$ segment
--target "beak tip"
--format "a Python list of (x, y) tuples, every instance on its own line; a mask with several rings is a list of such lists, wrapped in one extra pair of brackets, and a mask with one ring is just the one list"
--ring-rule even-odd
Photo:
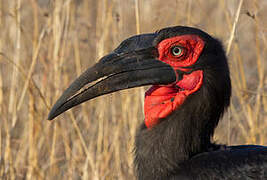
[(64, 103), (61, 103), (65, 101), (61, 99), (63, 98), (61, 97), (53, 106), (50, 110), (49, 114), (48, 115), (47, 120), (51, 121), (52, 120), (54, 119), (63, 112), (66, 110), (63, 109), (62, 111), (62, 104)]
[(51, 121), (52, 120), (59, 115), (55, 109), (54, 106), (50, 111), (48, 115), (48, 116), (47, 120)]
[(53, 116), (53, 114), (49, 113), (47, 120), (51, 121), (52, 120), (56, 117)]

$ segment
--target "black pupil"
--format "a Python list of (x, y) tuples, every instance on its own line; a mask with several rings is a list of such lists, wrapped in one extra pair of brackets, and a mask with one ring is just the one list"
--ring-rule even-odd
[(181, 50), (180, 47), (174, 47), (173, 50), (172, 50), (174, 55), (180, 55), (181, 54)]

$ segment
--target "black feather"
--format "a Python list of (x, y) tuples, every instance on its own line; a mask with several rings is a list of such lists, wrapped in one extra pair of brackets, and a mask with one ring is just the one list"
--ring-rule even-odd
[(228, 65), (224, 50), (220, 42), (203, 31), (194, 28), (178, 26), (174, 27), (166, 28), (157, 32), (158, 36), (154, 41), (154, 46), (164, 39), (175, 36), (186, 34), (198, 34), (205, 42), (205, 47), (197, 62), (192, 66), (193, 70), (202, 69), (204, 73), (204, 78), (202, 87), (196, 92), (190, 95), (178, 109), (154, 127), (148, 130), (143, 123), (137, 131), (135, 147), (135, 162), (137, 178), (141, 180), (182, 179), (259, 179), (266, 179), (267, 167), (267, 148), (262, 146), (246, 146), (230, 147), (214, 144), (211, 140), (217, 125), (226, 108), (229, 106), (231, 94), (231, 83)]

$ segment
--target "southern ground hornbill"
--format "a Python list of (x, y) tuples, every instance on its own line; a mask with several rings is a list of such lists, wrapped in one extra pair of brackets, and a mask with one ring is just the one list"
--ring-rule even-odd
[(163, 29), (154, 33), (134, 36), (122, 42), (114, 51), (100, 59), (98, 63), (88, 69), (72, 83), (55, 104), (50, 113), (48, 119), (51, 120), (65, 111), (92, 98), (124, 89), (147, 85), (153, 85), (145, 94), (145, 103), (144, 107), (145, 121), (137, 131), (135, 145), (135, 164), (137, 178), (142, 180), (157, 179), (261, 179), (267, 179), (267, 147), (254, 145), (232, 146), (226, 146), (212, 143), (211, 139), (218, 122), (224, 111), (229, 105), (231, 93), (231, 84), (227, 60), (222, 46), (220, 42), (206, 33), (198, 29), (190, 27), (177, 26)]

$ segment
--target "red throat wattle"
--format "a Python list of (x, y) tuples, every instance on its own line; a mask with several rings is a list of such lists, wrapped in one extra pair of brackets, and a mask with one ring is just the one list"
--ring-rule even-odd
[[(196, 70), (189, 74), (184, 74), (182, 80), (178, 80), (174, 83), (166, 86), (155, 85), (145, 92), (145, 102), (144, 106), (145, 116), (145, 124), (148, 129), (160, 123), (160, 119), (167, 117), (169, 115), (181, 105), (182, 105), (188, 96), (193, 93), (200, 89), (203, 81), (203, 70)], [(204, 47), (204, 42), (199, 36), (195, 35), (182, 35), (163, 40), (157, 46), (159, 54), (159, 60), (171, 65), (173, 69), (182, 71), (187, 72), (191, 70), (183, 68), (194, 64), (198, 59)], [(174, 55), (171, 51), (175, 47), (179, 47), (180, 53)]]

